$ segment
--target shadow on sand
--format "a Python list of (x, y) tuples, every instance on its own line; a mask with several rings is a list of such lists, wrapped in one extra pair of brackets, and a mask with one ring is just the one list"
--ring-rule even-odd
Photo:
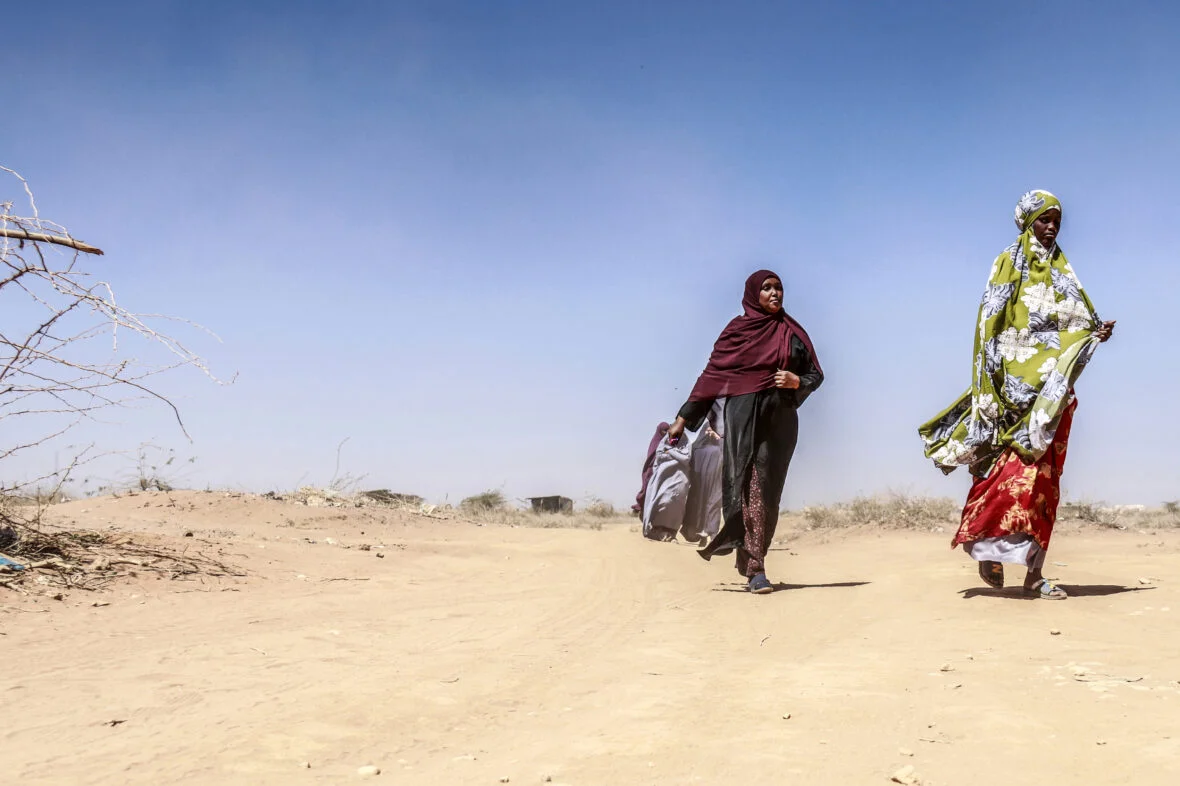
[[(863, 586), (871, 583), (867, 581), (850, 581), (848, 582), (840, 582), (813, 584), (795, 584), (779, 582), (774, 582), (772, 585), (775, 591), (820, 588), (846, 588)], [(724, 586), (714, 587), (712, 591), (736, 592), (747, 593), (746, 583), (740, 582)]]
[[(1155, 589), (1151, 586), (1139, 587), (1129, 587), (1118, 585), (1071, 585), (1063, 584), (1057, 584), (1071, 597), (1097, 597)], [(1002, 589), (996, 589), (988, 587), (977, 587), (959, 591), (964, 599), (980, 597), (1002, 598), (1016, 600), (1039, 600), (1035, 594), (1025, 593), (1020, 585), (1013, 587), (1006, 587)]]

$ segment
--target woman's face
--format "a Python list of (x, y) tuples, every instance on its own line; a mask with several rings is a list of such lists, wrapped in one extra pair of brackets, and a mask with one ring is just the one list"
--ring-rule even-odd
[(1056, 208), (1049, 208), (1034, 221), (1033, 230), (1036, 239), (1047, 249), (1052, 249), (1060, 229), (1061, 221), (1061, 211)]
[(759, 304), (762, 310), (772, 315), (777, 313), (782, 309), (783, 287), (781, 281), (776, 277), (768, 277), (763, 283), (759, 292)]

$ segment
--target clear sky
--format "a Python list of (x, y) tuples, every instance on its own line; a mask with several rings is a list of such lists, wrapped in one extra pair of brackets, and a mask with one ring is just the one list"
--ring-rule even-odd
[[(158, 408), (135, 409), (71, 437), (125, 450), (147, 441), (188, 459), (179, 482), (262, 491), (330, 480), (342, 439), (340, 472), (366, 476), (362, 484), (453, 500), (495, 486), (513, 497), (552, 493), (624, 503), (635, 493), (644, 450), (656, 423), (676, 413), (724, 323), (738, 312), (744, 277), (763, 266), (784, 276), (787, 307), (811, 332), (828, 378), (801, 411), (801, 437), (784, 498), (790, 508), (886, 490), (961, 495), (966, 473), (945, 478), (924, 459), (915, 429), (969, 385), (974, 314), (992, 259), (1015, 238), (1014, 203), (1029, 188), (1053, 190), (1066, 206), (1061, 242), (1103, 318), (1120, 323), (1078, 385), (1080, 404), (1063, 488), (1074, 499), (1149, 503), (1180, 498), (1177, 341), (1180, 150), (1180, 5), (1167, 2), (511, 2), (123, 2), (25, 3), (6, 10), (0, 64), (7, 78), (0, 160), (32, 181), (42, 213), (108, 253), (87, 263), (105, 274), (128, 307), (192, 318), (218, 333), (221, 345), (190, 335), (228, 387), (184, 371), (161, 382), (185, 413), (191, 445)], [(134, 474), (125, 457), (92, 470), (99, 482)], [(0, 200), (19, 197), (14, 180), (3, 178)]]

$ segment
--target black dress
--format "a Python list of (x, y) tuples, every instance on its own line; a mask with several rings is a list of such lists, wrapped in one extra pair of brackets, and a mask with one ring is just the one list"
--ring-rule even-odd
[[(724, 448), (722, 510), (724, 522), (719, 532), (699, 554), (706, 559), (738, 550), (738, 570), (747, 577), (763, 571), (765, 555), (774, 535), (784, 483), (797, 440), (798, 430), (797, 408), (822, 384), (823, 375), (803, 341), (793, 335), (787, 370), (800, 377), (800, 388), (792, 390), (775, 388), (728, 398), (724, 402)], [(714, 401), (687, 401), (677, 414), (685, 419), (687, 428), (694, 431), (700, 428)]]

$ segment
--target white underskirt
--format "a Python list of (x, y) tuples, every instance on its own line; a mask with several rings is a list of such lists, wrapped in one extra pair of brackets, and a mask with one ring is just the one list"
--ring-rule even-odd
[(1003, 537), (989, 538), (963, 544), (964, 551), (976, 561), (991, 561), (1005, 563), (1021, 564), (1033, 569), (1042, 567), (1045, 560), (1046, 553), (1029, 534), (1015, 534)]

